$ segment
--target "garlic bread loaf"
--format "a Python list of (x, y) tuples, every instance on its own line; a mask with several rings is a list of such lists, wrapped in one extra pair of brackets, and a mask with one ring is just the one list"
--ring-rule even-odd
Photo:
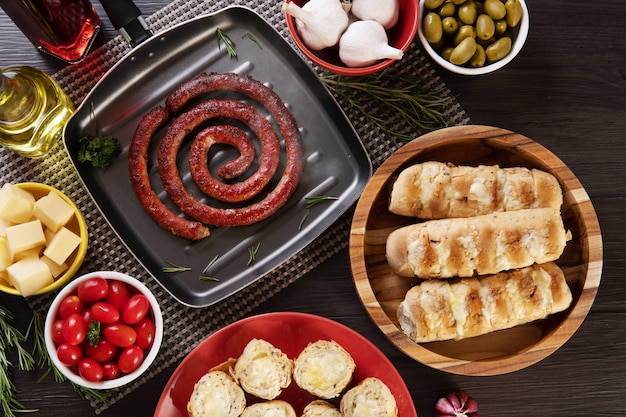
[(357, 385), (346, 392), (342, 397), (340, 401), (340, 412), (343, 417), (396, 417), (398, 414), (397, 404), (395, 398), (389, 389), (380, 379), (373, 377), (368, 377), (363, 380)]
[(222, 371), (210, 371), (201, 377), (199, 381), (195, 384), (192, 394), (187, 405), (187, 409), (190, 417), (239, 417), (247, 405), (244, 391), (234, 380), (230, 375)]
[(288, 402), (281, 400), (271, 400), (269, 401), (252, 404), (246, 407), (240, 417), (297, 417), (294, 409)]
[(293, 379), (299, 387), (316, 396), (323, 399), (330, 399), (339, 396), (350, 382), (355, 368), (355, 362), (348, 352), (336, 342), (327, 340), (318, 340), (307, 345), (294, 361)]
[(252, 339), (246, 346), (233, 367), (233, 375), (238, 382), (245, 391), (261, 399), (271, 400), (275, 398), (291, 383), (293, 368), (293, 364), (287, 355), (267, 341), (259, 339)]
[(556, 260), (560, 257), (569, 238), (569, 234), (565, 229), (559, 209), (539, 208), (496, 213), (466, 218), (430, 220), (396, 229), (388, 236), (386, 244), (386, 254), (389, 265), (395, 273), (404, 276), (415, 276), (426, 279), (461, 277), (470, 277), (476, 274), (481, 275), (493, 274), (503, 271)]
[(467, 278), (456, 280), (427, 280), (409, 290), (397, 311), (400, 327), (407, 336), (417, 343), (466, 338), (512, 327), (544, 318), (551, 314), (566, 310), (572, 302), (572, 295), (561, 269), (552, 262), (481, 277)]
[(468, 217), (503, 211), (509, 211), (533, 208), (552, 208), (559, 209), (563, 201), (562, 191), (557, 179), (550, 174), (540, 170), (520, 167), (504, 168), (497, 166), (458, 166), (448, 163), (430, 161), (410, 166), (402, 171), (392, 185), (388, 209), (393, 213), (406, 216), (430, 219)]
[(342, 417), (342, 416), (338, 409), (331, 404), (326, 401), (322, 400), (314, 400), (306, 405), (302, 413), (301, 417)]

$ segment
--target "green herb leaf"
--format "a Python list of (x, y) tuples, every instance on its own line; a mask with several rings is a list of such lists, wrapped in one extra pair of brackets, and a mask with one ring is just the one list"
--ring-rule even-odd
[(261, 49), (263, 49), (261, 45), (254, 35), (251, 33), (247, 31), (242, 35), (241, 39), (242, 38), (247, 38), (251, 40)]
[(170, 266), (164, 266), (162, 267), (162, 271), (168, 273), (182, 272), (187, 271), (191, 271), (191, 268), (177, 265), (171, 262), (166, 260), (165, 262)]
[(217, 260), (219, 257), (219, 255), (216, 255), (205, 267), (202, 272), (202, 274), (198, 278), (203, 281), (219, 281), (219, 279), (207, 275), (209, 270)]
[(256, 256), (260, 246), (260, 241), (257, 245), (248, 249), (249, 254), (249, 258), (247, 263), (246, 266), (249, 266), (253, 264), (256, 260)]
[(312, 208), (317, 205), (325, 201), (338, 200), (338, 197), (328, 196), (313, 196), (309, 197), (306, 197), (304, 202), (306, 211), (301, 220), (298, 227), (299, 231), (301, 229), (305, 221), (308, 217)]
[[(386, 70), (378, 74), (374, 74), (358, 77), (347, 77), (334, 74), (326, 75), (321, 77), (327, 87), (369, 119), (385, 133), (395, 137), (404, 142), (412, 141), (420, 131), (428, 132), (449, 126), (445, 114), (445, 109), (451, 99), (443, 96), (440, 91), (431, 91), (422, 87), (423, 81), (419, 76), (392, 74)], [(389, 125), (389, 115), (393, 115), (395, 119), (399, 118), (407, 128), (409, 133), (395, 131)], [(386, 115), (374, 114), (366, 109), (372, 102), (377, 103), (385, 111)]]
[(216, 34), (218, 49), (222, 49), (221, 48), (222, 41), (226, 48), (228, 54), (231, 59), (237, 56), (237, 53), (233, 42), (226, 32), (225, 32), (220, 28), (216, 28)]
[(94, 346), (94, 347), (98, 345), (100, 339), (101, 323), (97, 320), (93, 320), (89, 323), (87, 336), (89, 345)]

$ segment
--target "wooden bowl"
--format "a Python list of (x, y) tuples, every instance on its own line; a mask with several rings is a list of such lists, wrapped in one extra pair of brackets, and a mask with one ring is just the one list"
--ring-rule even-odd
[[(567, 341), (579, 327), (588, 313), (595, 298), (600, 281), (602, 268), (602, 242), (600, 228), (593, 206), (583, 186), (563, 162), (543, 146), (522, 135), (502, 129), (488, 126), (459, 126), (436, 131), (418, 138), (401, 148), (378, 169), (366, 186), (356, 208), (350, 235), (350, 258), (355, 285), (360, 298), (371, 318), (393, 344), (410, 357), (431, 367), (455, 374), (479, 376), (504, 374), (525, 368), (547, 357)], [(572, 305), (566, 311), (532, 323), (468, 339), (417, 344), (402, 332), (396, 317), (396, 311), (406, 293), (418, 280), (395, 275), (387, 263), (385, 253), (386, 237), (395, 229), (420, 220), (391, 214), (387, 206), (390, 186), (395, 176), (403, 169), (413, 164), (427, 161), (436, 161), (475, 166), (482, 164), (506, 167), (521, 166), (540, 169), (553, 174), (559, 181), (564, 193), (564, 203), (561, 209), (565, 227), (571, 231), (572, 237), (562, 255), (556, 263), (562, 268), (573, 295)]]

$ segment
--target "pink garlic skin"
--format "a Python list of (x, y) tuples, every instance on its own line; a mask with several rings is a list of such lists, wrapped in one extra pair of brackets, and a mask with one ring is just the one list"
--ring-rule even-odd
[(435, 405), (435, 417), (479, 417), (477, 401), (471, 397), (464, 391), (461, 390), (456, 392), (448, 394), (444, 397), (440, 398)]

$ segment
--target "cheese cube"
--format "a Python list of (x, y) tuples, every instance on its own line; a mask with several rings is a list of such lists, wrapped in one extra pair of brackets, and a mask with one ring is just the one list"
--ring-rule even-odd
[(60, 265), (53, 261), (45, 255), (39, 258), (47, 264), (52, 274), (53, 278), (55, 278), (55, 279), (68, 269), (68, 264), (64, 263)]
[(8, 273), (5, 271), (0, 271), (0, 284), (8, 287), (12, 287), (11, 283), (9, 282)]
[(10, 183), (5, 183), (1, 189), (0, 187), (0, 217), (1, 217), (8, 221), (16, 223), (21, 223), (29, 221), (32, 216), (35, 199), (32, 194)]
[(6, 237), (6, 228), (13, 224), (12, 223), (7, 220), (1, 217), (0, 218), (0, 237)]
[(46, 263), (42, 261), (37, 256), (33, 256), (21, 260), (11, 265), (7, 270), (9, 279), (12, 285), (25, 297), (33, 294), (40, 289), (54, 282), (51, 272)]
[(45, 237), (42, 225), (39, 220), (35, 220), (24, 223), (9, 226), (6, 230), (9, 247), (13, 254), (34, 248), (45, 244)]
[(49, 194), (41, 198), (34, 203), (33, 211), (33, 215), (43, 223), (48, 228), (55, 232), (59, 230), (63, 226), (67, 224), (74, 214), (73, 207), (55, 192), (50, 192)]
[(58, 264), (63, 264), (76, 248), (77, 248), (81, 241), (80, 237), (65, 227), (62, 227), (54, 236), (52, 240), (44, 251), (44, 255), (46, 256)]
[(5, 271), (12, 263), (12, 256), (7, 243), (6, 238), (0, 237), (0, 272)]
[(15, 262), (31, 256), (36, 255), (39, 257), (44, 249), (44, 245), (42, 245), (37, 247), (16, 253), (12, 253), (12, 261)]

